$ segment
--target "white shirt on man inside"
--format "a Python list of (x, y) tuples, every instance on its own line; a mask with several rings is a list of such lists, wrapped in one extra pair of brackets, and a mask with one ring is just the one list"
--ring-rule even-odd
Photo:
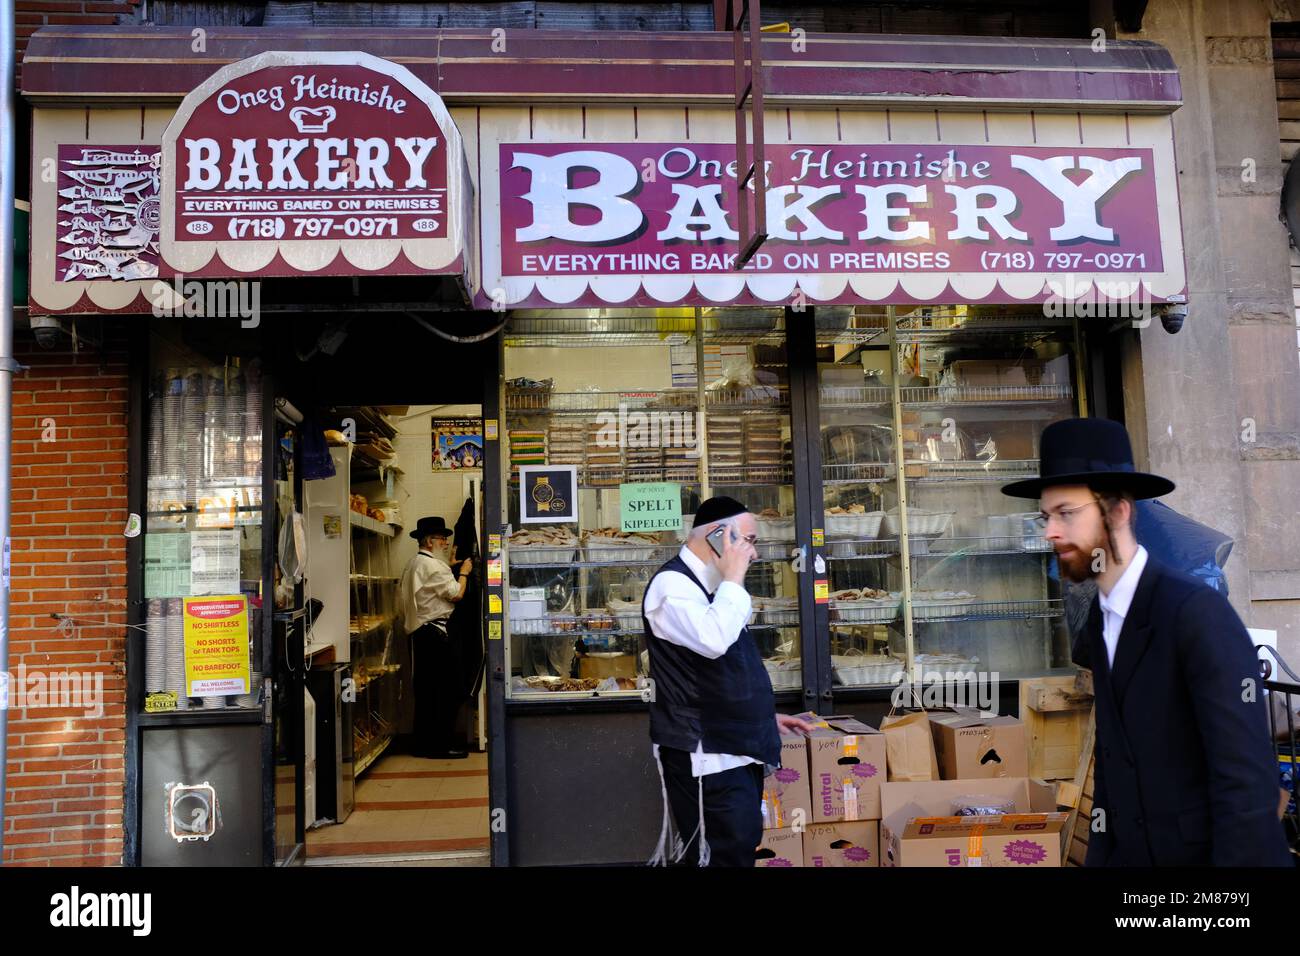
[(1148, 551), (1139, 545), (1133, 559), (1108, 594), (1098, 587), (1098, 598), (1103, 617), (1103, 638), (1107, 651), (1109, 664), (1112, 668), (1122, 627), (1131, 605), (1139, 580), (1148, 560)]
[[(678, 553), (684, 563), (713, 596), (712, 603), (693, 581), (678, 571), (668, 571), (657, 575), (647, 590), (644, 601), (645, 614), (656, 637), (689, 649), (711, 660), (724, 655), (739, 637), (751, 614), (752, 599), (742, 586), (722, 580), (716, 566), (702, 561), (686, 545)], [(704, 753), (702, 740), (691, 757), (693, 776), (700, 777), (762, 761), (745, 756)], [(654, 755), (658, 757), (659, 745), (653, 745)]]
[(447, 619), (455, 608), (452, 599), (460, 594), (460, 587), (456, 576), (442, 557), (421, 549), (407, 564), (400, 581), (398, 599), (404, 627), (408, 635), (430, 621)]

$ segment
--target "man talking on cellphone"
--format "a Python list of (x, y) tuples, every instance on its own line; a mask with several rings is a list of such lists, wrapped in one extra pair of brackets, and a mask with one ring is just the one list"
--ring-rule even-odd
[[(756, 557), (757, 521), (744, 505), (729, 497), (713, 497), (699, 505), (687, 543), (653, 576), (643, 598), (642, 612), (654, 689), (650, 710), (650, 732), (664, 795), (664, 818), (659, 845), (650, 865), (684, 862), (688, 865), (751, 867), (762, 836), (762, 785), (765, 772), (780, 766), (780, 732), (811, 730), (803, 720), (775, 713), (772, 686), (756, 645), (746, 628), (752, 601), (744, 586), (746, 571)], [(668, 849), (670, 807), (680, 835), (673, 854)]]

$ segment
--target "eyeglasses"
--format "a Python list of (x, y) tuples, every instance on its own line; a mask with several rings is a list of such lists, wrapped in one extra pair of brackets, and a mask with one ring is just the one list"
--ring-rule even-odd
[(1100, 506), (1100, 502), (1095, 500), (1086, 504), (1071, 508), (1061, 508), (1051, 513), (1041, 512), (1032, 519), (1040, 530), (1045, 530), (1053, 517), (1059, 518), (1064, 525), (1068, 527), (1072, 525), (1076, 515), (1091, 506), (1096, 505)]

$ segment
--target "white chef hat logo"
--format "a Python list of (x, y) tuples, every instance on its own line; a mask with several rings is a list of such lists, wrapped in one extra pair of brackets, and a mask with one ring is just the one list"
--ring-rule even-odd
[(337, 114), (333, 106), (327, 105), (318, 108), (296, 107), (290, 111), (289, 117), (300, 133), (325, 133)]

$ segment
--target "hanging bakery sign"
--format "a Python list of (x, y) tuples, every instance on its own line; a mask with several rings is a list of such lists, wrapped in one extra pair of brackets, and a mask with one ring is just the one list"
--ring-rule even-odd
[(489, 145), (483, 143), (483, 183), (494, 183), (499, 195), (484, 195), (484, 217), (484, 295), (513, 305), (789, 302), (801, 295), (810, 302), (925, 301), (956, 294), (963, 300), (1047, 298), (1055, 288), (1068, 299), (1091, 287), (1159, 299), (1186, 291), (1173, 164), (1165, 143), (1122, 145), (788, 144), (767, 146), (766, 195), (767, 240), (743, 270), (737, 270), (738, 231), (735, 147), (733, 143), (504, 143), (497, 145), (489, 177)]
[(196, 276), (411, 274), (465, 273), (471, 190), (461, 136), (439, 96), (404, 67), (360, 52), (295, 53), (270, 51), (223, 68), (186, 97), (163, 135), (161, 245), (167, 267)]

